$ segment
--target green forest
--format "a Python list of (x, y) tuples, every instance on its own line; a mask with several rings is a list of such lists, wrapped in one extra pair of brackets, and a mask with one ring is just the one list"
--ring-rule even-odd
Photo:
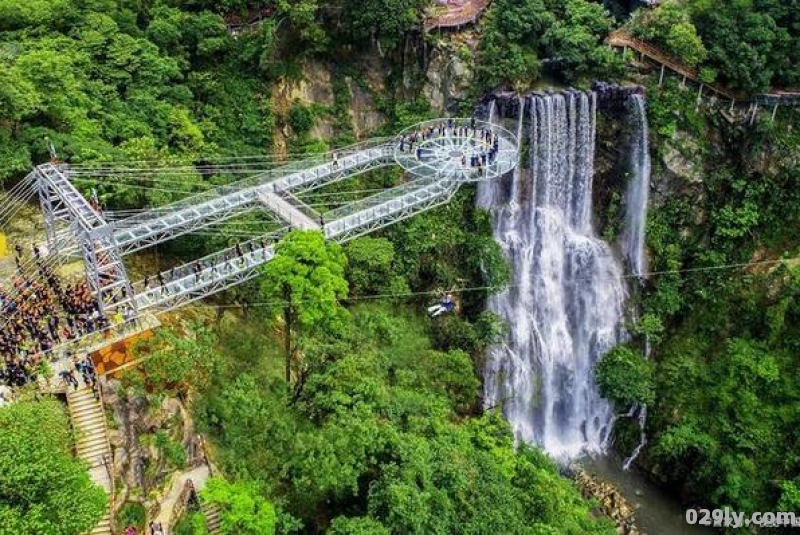
[[(0, 186), (7, 192), (55, 150), (60, 161), (86, 166), (145, 161), (145, 180), (75, 178), (84, 195), (95, 189), (104, 208), (130, 214), (235, 181), (235, 173), (169, 170), (255, 156), (279, 163), (333, 150), (370, 137), (391, 135), (419, 121), (447, 115), (469, 116), (483, 96), (495, 89), (589, 88), (595, 80), (645, 86), (653, 171), (646, 240), (651, 276), (631, 290), (627, 307), (637, 310), (628, 342), (613, 349), (597, 365), (597, 385), (616, 413), (647, 404), (646, 443), (635, 469), (687, 507), (730, 508), (739, 511), (800, 511), (800, 133), (800, 109), (787, 107), (748, 124), (729, 120), (671, 77), (659, 86), (658, 70), (634, 67), (604, 41), (620, 27), (697, 70), (702, 81), (731, 88), (744, 97), (800, 85), (800, 4), (795, 0), (665, 0), (657, 9), (630, 9), (626, 2), (582, 0), (494, 0), (477, 25), (456, 32), (420, 33), (429, 0), (27, 0), (0, 0)], [(476, 206), (476, 186), (462, 187), (448, 204), (340, 246), (311, 231), (286, 234), (257, 278), (175, 314), (134, 352), (142, 363), (120, 375), (118, 399), (152, 414), (179, 398), (205, 442), (216, 471), (200, 497), (220, 509), (221, 533), (241, 535), (327, 533), (334, 535), (442, 534), (615, 534), (614, 521), (537, 445), (518, 442), (499, 409), (483, 404), (483, 373), (488, 349), (513, 328), (487, 309), (487, 301), (509, 284), (512, 268), (492, 234), (492, 214)], [(62, 403), (30, 386), (0, 413), (0, 534), (85, 534), (108, 510), (109, 502), (71, 452), (77, 439)], [(171, 267), (241, 241), (243, 225), (271, 225), (254, 217), (221, 225), (219, 231), (182, 237), (137, 260), (135, 272)], [(432, 77), (424, 70), (433, 50), (443, 50), (448, 61), (469, 65), (470, 86), (443, 110), (423, 90)], [(405, 181), (399, 169), (381, 169), (336, 183), (315, 203), (320, 212)], [(153, 428), (141, 432), (164, 472), (189, 470), (179, 435)], [(611, 198), (596, 234), (614, 236), (622, 180), (597, 179), (598, 198)], [(290, 89), (321, 69), (330, 73), (331, 102), (306, 102)], [(147, 527), (141, 505), (155, 494), (134, 494), (118, 512), (117, 527)], [(614, 448), (624, 457), (637, 446), (640, 431), (634, 419), (616, 420)], [(424, 308), (451, 288), (460, 288), (457, 313), (431, 319)], [(194, 508), (180, 518), (175, 534), (209, 534), (202, 512)], [(355, 93), (367, 95), (379, 123), (365, 132)], [(616, 139), (597, 141), (609, 153)], [(676, 160), (690, 178), (677, 176)], [(156, 479), (152, 465), (143, 477)]]

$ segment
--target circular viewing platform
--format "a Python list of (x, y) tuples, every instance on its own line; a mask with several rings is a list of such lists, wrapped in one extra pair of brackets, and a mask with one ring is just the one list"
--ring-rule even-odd
[(463, 181), (480, 181), (498, 178), (513, 170), (518, 163), (518, 139), (506, 129), (490, 123), (469, 118), (450, 118), (433, 120), (417, 124), (405, 130), (394, 139), (394, 159), (406, 172), (421, 178), (453, 178)]

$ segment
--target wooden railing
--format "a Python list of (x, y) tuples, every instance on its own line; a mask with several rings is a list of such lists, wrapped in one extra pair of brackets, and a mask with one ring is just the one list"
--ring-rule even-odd
[(459, 9), (454, 9), (440, 16), (427, 19), (424, 23), (424, 30), (426, 33), (432, 30), (440, 28), (454, 28), (464, 26), (470, 24), (474, 24), (481, 15), (489, 6), (491, 0), (472, 0), (467, 4)]
[(607, 41), (610, 46), (621, 48), (630, 48), (649, 58), (655, 62), (692, 81), (704, 88), (709, 89), (733, 102), (737, 101), (741, 103), (767, 105), (800, 106), (800, 89), (774, 89), (767, 93), (754, 95), (742, 93), (720, 85), (706, 83), (701, 80), (699, 71), (686, 65), (676, 58), (651, 44), (636, 38), (623, 29), (618, 29), (610, 34)]

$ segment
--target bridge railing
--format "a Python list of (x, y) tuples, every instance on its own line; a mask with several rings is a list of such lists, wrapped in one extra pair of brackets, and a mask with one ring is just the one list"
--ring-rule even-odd
[(431, 180), (426, 184), (415, 184), (418, 186), (411, 189), (410, 184), (391, 189), (395, 195), (380, 199), (381, 202), (371, 203), (361, 209), (340, 217), (325, 226), (324, 230), (326, 237), (341, 243), (376, 230), (380, 229), (447, 202), (459, 188), (462, 182), (453, 176), (438, 180)]
[(354, 201), (343, 206), (324, 213), (325, 221), (334, 221), (365, 210), (369, 209), (393, 199), (401, 197), (412, 191), (416, 190), (434, 183), (440, 179), (432, 174), (431, 176), (415, 180), (378, 193), (360, 200)]
[(180, 200), (154, 208), (138, 215), (116, 221), (114, 225), (117, 230), (141, 225), (148, 221), (162, 217), (167, 213), (174, 212), (213, 200), (220, 197), (231, 195), (248, 188), (258, 186), (277, 181), (291, 174), (331, 161), (334, 153), (339, 157), (386, 144), (390, 138), (377, 138), (349, 146), (333, 151), (311, 155), (304, 159), (288, 163), (277, 168), (257, 173), (250, 177), (192, 195)]

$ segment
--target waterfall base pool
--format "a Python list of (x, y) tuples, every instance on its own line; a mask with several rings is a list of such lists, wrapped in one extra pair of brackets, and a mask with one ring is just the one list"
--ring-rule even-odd
[(653, 483), (634, 469), (627, 471), (622, 470), (622, 460), (616, 454), (603, 457), (581, 459), (578, 463), (584, 470), (600, 479), (615, 485), (619, 491), (632, 505), (635, 509), (636, 524), (643, 535), (710, 535), (714, 533), (711, 528), (687, 524), (685, 520), (685, 509), (675, 497)]

